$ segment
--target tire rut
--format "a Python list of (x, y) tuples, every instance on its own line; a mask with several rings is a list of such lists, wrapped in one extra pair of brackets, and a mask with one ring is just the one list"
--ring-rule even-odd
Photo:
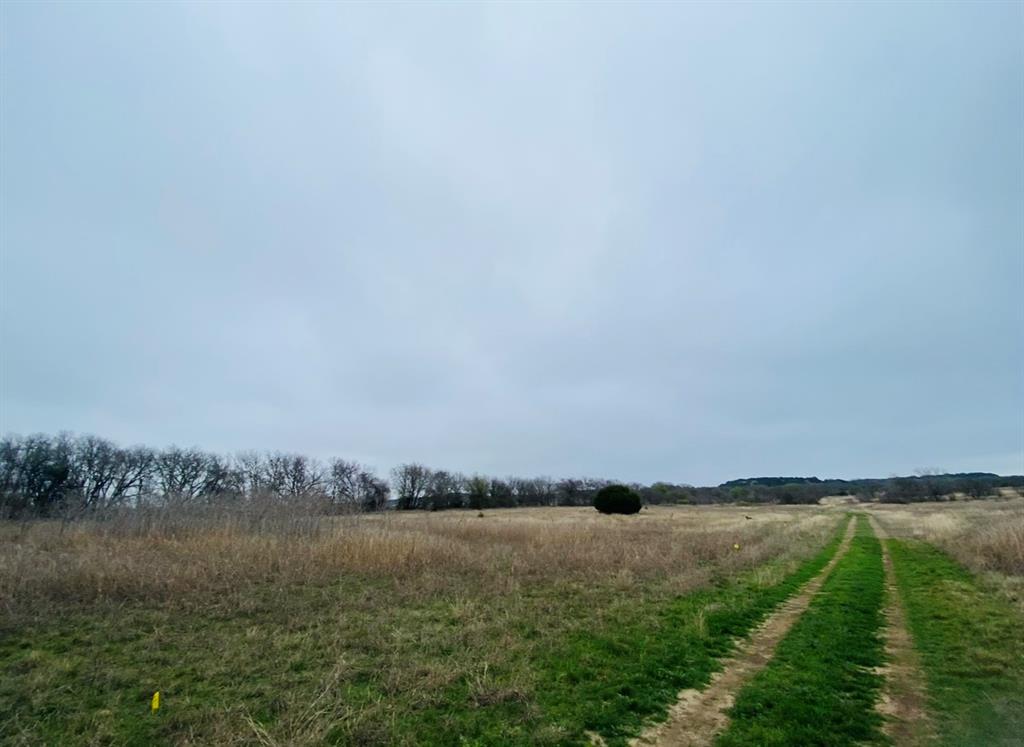
[(923, 678), (906, 620), (906, 616), (895, 580), (892, 561), (888, 546), (889, 536), (874, 516), (869, 514), (869, 521), (882, 546), (887, 600), (884, 615), (886, 622), (884, 637), (887, 663), (877, 671), (886, 679), (876, 709), (884, 718), (883, 732), (897, 745), (914, 747), (931, 743), (934, 739), (934, 731), (927, 710), (927, 697)]
[(856, 523), (854, 519), (849, 522), (840, 545), (833, 556), (822, 570), (764, 620), (738, 647), (735, 653), (723, 661), (721, 670), (713, 675), (708, 685), (703, 690), (689, 689), (680, 692), (677, 702), (670, 710), (667, 720), (651, 727), (629, 743), (635, 747), (694, 747), (711, 744), (712, 740), (728, 726), (729, 720), (726, 713), (732, 706), (739, 690), (772, 659), (777, 645), (806, 610), (830, 573), (849, 548), (855, 531)]

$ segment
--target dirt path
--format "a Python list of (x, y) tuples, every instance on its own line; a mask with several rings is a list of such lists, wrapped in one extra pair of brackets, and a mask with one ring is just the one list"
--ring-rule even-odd
[(930, 743), (933, 733), (926, 711), (926, 697), (923, 676), (919, 667), (911, 636), (907, 627), (905, 612), (895, 583), (892, 560), (888, 550), (888, 535), (873, 515), (868, 514), (871, 526), (881, 542), (886, 578), (887, 604), (884, 612), (886, 623), (884, 634), (887, 664), (878, 671), (885, 677), (885, 684), (876, 710), (886, 719), (882, 730), (898, 745), (922, 745)]
[(770, 661), (778, 644), (805, 611), (835, 565), (845, 555), (854, 535), (856, 520), (849, 522), (845, 535), (835, 554), (825, 567), (799, 591), (787, 600), (740, 644), (735, 654), (722, 662), (722, 669), (714, 675), (706, 688), (702, 690), (688, 689), (681, 692), (666, 721), (650, 728), (630, 743), (635, 746), (654, 745), (661, 747), (694, 747), (711, 744), (713, 738), (728, 726), (726, 712), (733, 704), (737, 692)]

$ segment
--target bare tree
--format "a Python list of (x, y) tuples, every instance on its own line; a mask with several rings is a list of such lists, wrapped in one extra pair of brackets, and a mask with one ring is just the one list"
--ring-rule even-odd
[(326, 470), (323, 464), (317, 460), (303, 455), (292, 455), (289, 463), (288, 480), (287, 485), (289, 494), (293, 496), (310, 496), (323, 494), (326, 483)]
[(330, 462), (328, 473), (327, 492), (333, 504), (340, 509), (351, 511), (357, 510), (370, 511), (382, 510), (385, 506), (389, 495), (389, 485), (374, 475), (371, 470), (355, 462), (342, 459), (335, 459)]
[(431, 471), (426, 467), (419, 464), (411, 463), (400, 465), (392, 470), (393, 480), (392, 484), (397, 495), (399, 509), (420, 509), (426, 507), (425, 500), (431, 477)]
[(259, 494), (264, 491), (265, 466), (263, 456), (255, 451), (245, 451), (237, 454), (233, 463), (233, 470), (243, 493), (251, 497)]
[(335, 506), (344, 510), (355, 510), (359, 509), (358, 484), (360, 466), (355, 462), (339, 459), (333, 459), (328, 465), (327, 491), (328, 495)]
[(437, 470), (432, 473), (427, 490), (426, 500), (429, 507), (434, 510), (441, 510), (451, 508), (458, 508), (462, 506), (463, 502), (462, 485), (464, 480), (461, 476), (442, 470)]
[(358, 477), (359, 485), (359, 492), (364, 510), (371, 511), (379, 511), (385, 509), (390, 493), (390, 488), (387, 482), (377, 477), (367, 470), (361, 470)]
[(84, 509), (101, 509), (124, 504), (137, 499), (146, 491), (155, 466), (155, 456), (152, 450), (145, 447), (122, 448), (107, 440), (92, 436), (83, 436), (75, 439), (71, 455), (71, 485), (69, 491), (78, 497)]
[(232, 482), (233, 475), (230, 463), (222, 457), (193, 448), (187, 449), (172, 446), (157, 454), (154, 459), (155, 477), (158, 489), (164, 497), (179, 500), (191, 501), (201, 497), (211, 497), (228, 492)]
[(5, 438), (0, 453), (2, 457), (0, 482), (4, 487), (2, 502), (5, 512), (15, 513), (28, 511), (42, 515), (51, 514), (63, 504), (67, 493), (74, 488), (72, 472), (73, 439), (65, 433), (52, 438), (41, 435), (22, 437), (12, 435)]

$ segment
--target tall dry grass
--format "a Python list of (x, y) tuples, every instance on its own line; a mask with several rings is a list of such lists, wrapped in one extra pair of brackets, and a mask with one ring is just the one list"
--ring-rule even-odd
[(877, 505), (872, 508), (888, 531), (896, 536), (922, 539), (936, 544), (969, 568), (978, 572), (988, 571), (1015, 576), (1024, 576), (1024, 498), (900, 505)]
[(607, 517), (585, 508), (497, 509), (480, 518), (472, 512), (412, 513), (327, 517), (293, 507), (290, 512), (228, 510), (224, 507), (179, 508), (175, 511), (146, 510), (68, 524), (47, 521), (0, 524), (0, 606), (9, 612), (39, 610), (56, 604), (140, 600), (183, 604), (210, 595), (228, 595), (256, 585), (322, 584), (349, 577), (387, 580), (401, 594), (431, 593), (446, 589), (515, 590), (531, 584), (588, 582), (598, 579), (627, 584), (651, 578), (672, 579), (682, 589), (704, 583), (713, 574), (741, 571), (780, 556), (808, 554), (821, 545), (838, 520), (838, 512), (814, 508), (768, 509), (657, 507), (632, 517)]

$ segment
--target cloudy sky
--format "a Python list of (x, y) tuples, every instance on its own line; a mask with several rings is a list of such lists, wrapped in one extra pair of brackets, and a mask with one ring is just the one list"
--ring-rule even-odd
[(1024, 473), (1024, 7), (1018, 3), (791, 4), (87, 4), (2, 4), (2, 236), (2, 432), (69, 431), (101, 434), (123, 443), (196, 445), (219, 451), (264, 448), (361, 459), (383, 471), (407, 459), (467, 472), (596, 476), (705, 484), (750, 475), (883, 476), (926, 468)]

